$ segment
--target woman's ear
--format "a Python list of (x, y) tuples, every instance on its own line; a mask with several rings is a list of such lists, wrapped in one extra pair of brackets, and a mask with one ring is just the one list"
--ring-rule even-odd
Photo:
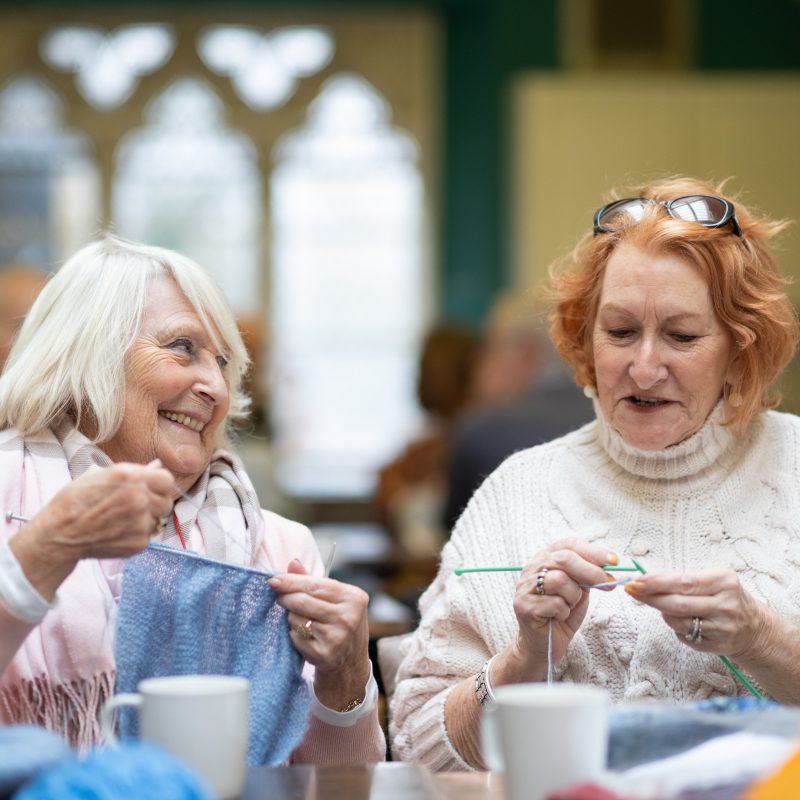
[(723, 397), (725, 401), (730, 407), (735, 409), (741, 406), (743, 402), (743, 398), (741, 392), (741, 368), (738, 356), (735, 355), (731, 361), (725, 379), (723, 387)]

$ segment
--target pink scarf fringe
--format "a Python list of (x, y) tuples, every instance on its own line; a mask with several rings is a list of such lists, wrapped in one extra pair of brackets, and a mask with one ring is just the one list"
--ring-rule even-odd
[(45, 675), (4, 687), (0, 691), (0, 715), (10, 722), (41, 726), (65, 736), (70, 745), (78, 750), (82, 755), (101, 740), (99, 718), (101, 708), (113, 694), (116, 677), (114, 672), (103, 672), (88, 680), (81, 680), (56, 685)]

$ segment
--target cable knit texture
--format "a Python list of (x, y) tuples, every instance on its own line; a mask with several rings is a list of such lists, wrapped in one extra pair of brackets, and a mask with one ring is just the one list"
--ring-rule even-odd
[[(455, 577), (453, 570), (459, 566), (526, 564), (537, 550), (558, 539), (575, 536), (607, 547), (624, 559), (633, 556), (651, 572), (723, 568), (736, 570), (745, 589), (796, 625), (800, 619), (800, 511), (798, 507), (800, 420), (793, 416), (770, 411), (757, 417), (744, 437), (736, 438), (720, 423), (723, 411), (719, 404), (700, 431), (678, 445), (654, 453), (633, 448), (599, 418), (561, 439), (514, 454), (489, 477), (471, 500), (444, 549), (439, 574), (420, 601), (421, 625), (406, 644), (391, 713), (392, 746), (395, 757), (423, 762), (435, 770), (468, 768), (448, 739), (444, 721), (444, 702), (451, 687), (477, 673), (485, 660), (512, 642), (518, 629), (512, 603), (518, 573), (479, 573)], [(615, 702), (650, 698), (682, 702), (747, 692), (716, 656), (697, 652), (682, 644), (656, 611), (620, 591), (591, 593), (589, 611), (555, 672), (558, 680), (596, 684), (607, 688)]]

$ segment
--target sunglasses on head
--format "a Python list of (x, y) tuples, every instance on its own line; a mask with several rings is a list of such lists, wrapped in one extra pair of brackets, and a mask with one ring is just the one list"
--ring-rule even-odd
[(695, 222), (708, 228), (719, 228), (731, 222), (736, 236), (742, 235), (733, 205), (723, 198), (707, 195), (688, 195), (675, 198), (669, 201), (661, 201), (645, 198), (627, 198), (614, 201), (600, 208), (594, 215), (594, 235), (616, 231), (620, 225), (626, 223), (625, 216), (629, 217), (637, 224), (653, 205), (662, 205), (671, 217), (678, 220)]

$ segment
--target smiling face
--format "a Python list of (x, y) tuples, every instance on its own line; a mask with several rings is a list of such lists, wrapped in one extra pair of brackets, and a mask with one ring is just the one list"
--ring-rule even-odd
[(613, 252), (606, 267), (593, 333), (593, 352), (599, 403), (605, 419), (630, 445), (647, 450), (655, 450), (679, 443), (698, 431), (720, 398), (733, 354), (731, 337), (715, 315), (707, 285), (698, 270), (688, 261), (672, 253), (654, 254), (624, 243)]
[(209, 463), (220, 427), (227, 417), (230, 400), (229, 386), (224, 374), (225, 359), (215, 349), (198, 316), (175, 282), (169, 277), (156, 277), (149, 282), (141, 330), (126, 358), (126, 382), (127, 392), (123, 422), (114, 436), (100, 445), (113, 461), (149, 462), (157, 457), (175, 475), (178, 486), (185, 491), (191, 487)]

